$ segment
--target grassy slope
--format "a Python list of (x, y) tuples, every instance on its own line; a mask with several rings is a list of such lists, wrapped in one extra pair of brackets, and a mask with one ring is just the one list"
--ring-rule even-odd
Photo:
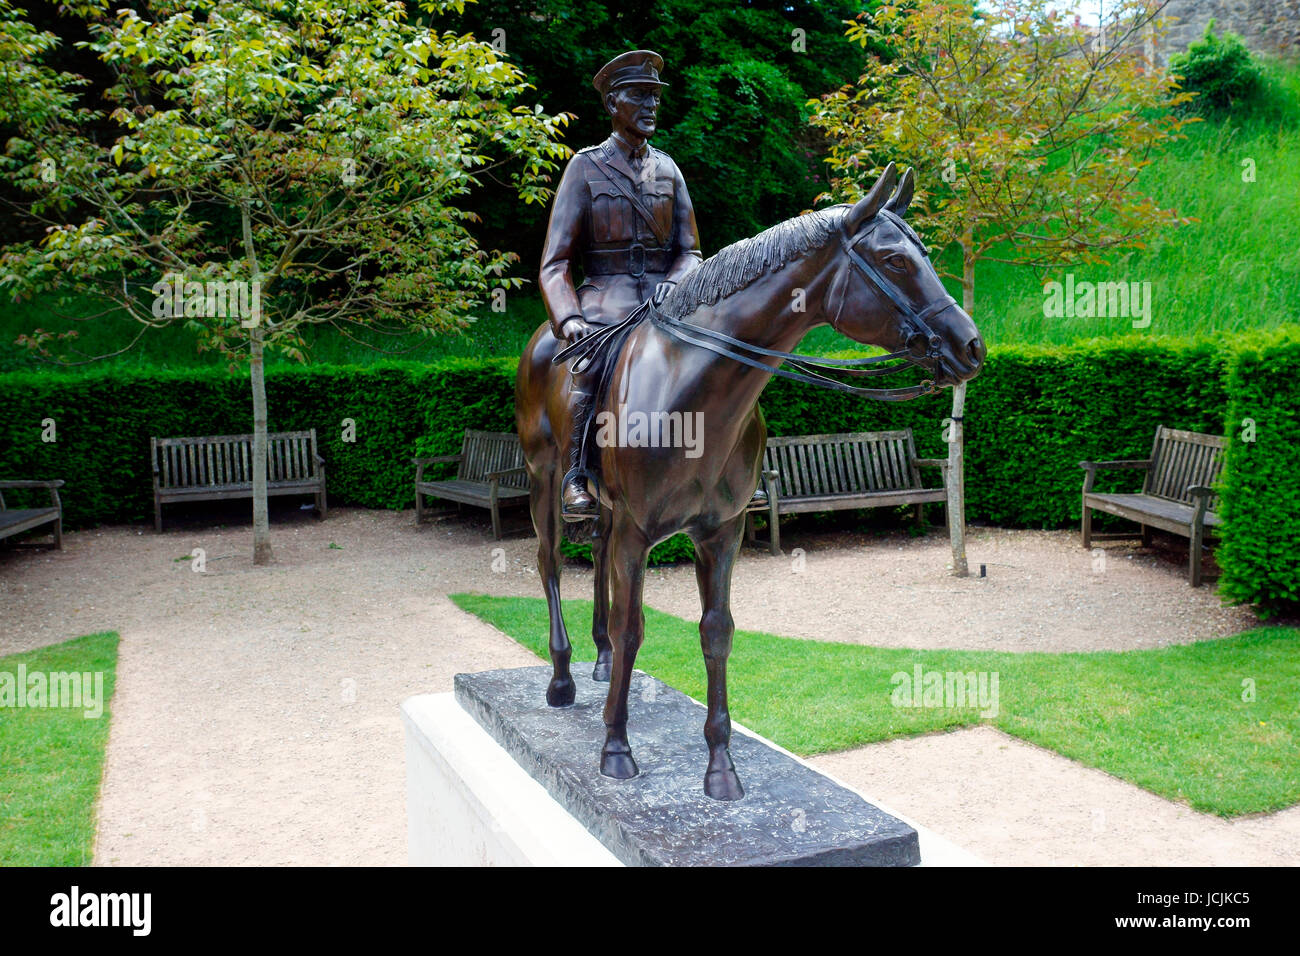
[(28, 672), (103, 672), (104, 713), (97, 719), (86, 719), (80, 709), (0, 709), (0, 865), (79, 866), (90, 865), (95, 829), (95, 815), (108, 732), (117, 658), (118, 634), (103, 632), (30, 652), (0, 658), (0, 670), (16, 674), (19, 663), (25, 664)]
[[(738, 632), (728, 674), (733, 718), (793, 751), (805, 755), (845, 749), (870, 742), (972, 725), (982, 720), (974, 709), (898, 708), (891, 705), (892, 675), (920, 664), (926, 670), (998, 673), (1000, 714), (990, 722), (1007, 732), (1199, 810), (1230, 816), (1280, 809), (1300, 801), (1300, 722), (1293, 702), (1300, 698), (1300, 659), (1294, 654), (1300, 632), (1266, 627), (1226, 639), (1155, 650), (1053, 654), (892, 649), (797, 640), (756, 632)], [(705, 677), (696, 624), (646, 608), (647, 639), (636, 664), (697, 699), (705, 697)], [(453, 594), (454, 601), (545, 658), (548, 627), (544, 600)], [(591, 602), (571, 601), (565, 605), (566, 622), (575, 641), (575, 660), (594, 660), (590, 635)], [(1258, 699), (1242, 701), (1242, 680), (1254, 679)]]

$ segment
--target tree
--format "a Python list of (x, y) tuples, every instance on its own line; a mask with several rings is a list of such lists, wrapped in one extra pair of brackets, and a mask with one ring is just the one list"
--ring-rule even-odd
[[(668, 152), (682, 169), (695, 206), (706, 254), (808, 208), (825, 185), (816, 158), (822, 151), (819, 133), (807, 124), (808, 100), (850, 81), (857, 72), (838, 51), (843, 42), (841, 21), (863, 7), (854, 0), (749, 0), (742, 4), (723, 4), (710, 0), (646, 0), (634, 4), (612, 0), (492, 0), (467, 11), (465, 22), (480, 38), (493, 38), (536, 86), (547, 108), (576, 112), (569, 139), (575, 147), (601, 142), (609, 133), (609, 121), (590, 82), (595, 71), (612, 57), (629, 49), (650, 48), (664, 56), (666, 88), (654, 144)], [(510, 198), (490, 185), (474, 201), (488, 226), (502, 218), (491, 213)], [(533, 210), (522, 223), (531, 247), (541, 252), (546, 210)]]
[[(16, 296), (72, 290), (97, 296), (149, 329), (181, 321), (200, 333), (200, 346), (249, 365), (254, 417), (254, 563), (271, 559), (266, 500), (266, 404), (262, 358), (269, 347), (303, 360), (301, 331), (306, 324), (434, 334), (466, 326), (467, 314), (494, 288), (519, 287), (523, 280), (505, 274), (515, 255), (478, 247), (462, 200), (488, 172), (505, 168), (516, 196), (525, 203), (545, 203), (549, 175), (570, 152), (555, 139), (569, 117), (514, 103), (532, 87), (489, 43), (408, 23), (404, 4), (387, 0), (351, 0), (344, 6), (320, 0), (161, 0), (108, 15), (101, 0), (75, 7), (91, 24), (91, 47), (116, 76), (107, 115), (78, 101), (84, 79), (43, 64), (58, 38), (32, 28), (8, 0), (0, 0), (0, 124), (19, 127), (0, 164), (9, 179), (32, 196), (30, 211), (48, 224), (42, 241), (12, 244), (3, 254), (0, 285)], [(52, 336), (37, 330), (26, 343), (48, 355)], [(461, 5), (429, 1), (424, 9), (445, 14)]]
[[(1140, 247), (1145, 235), (1157, 228), (1189, 221), (1139, 191), (1139, 175), (1158, 150), (1175, 138), (1186, 121), (1170, 110), (1188, 99), (1170, 75), (1156, 68), (1145, 52), (1159, 30), (1160, 1), (1120, 0), (1110, 4), (1097, 33), (1078, 26), (1048, 0), (1004, 0), (976, 11), (968, 0), (936, 0), (932, 2), (885, 5), (849, 24), (848, 38), (864, 48), (889, 49), (890, 57), (870, 56), (860, 80), (820, 99), (811, 120), (830, 141), (831, 188), (823, 198), (854, 201), (890, 160), (922, 169), (911, 210), (916, 226), (941, 248), (956, 247), (957, 268), (938, 260), (940, 274), (961, 281), (963, 308), (976, 314), (976, 264), (990, 260), (1041, 268), (1067, 262), (1101, 262), (1109, 249)], [(960, 489), (964, 385), (954, 390), (950, 477)], [(954, 574), (966, 574), (961, 508), (950, 508), (954, 545)]]

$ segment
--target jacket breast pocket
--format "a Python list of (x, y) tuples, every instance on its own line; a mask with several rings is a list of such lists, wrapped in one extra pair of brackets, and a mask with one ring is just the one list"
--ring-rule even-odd
[(630, 220), (630, 204), (608, 180), (595, 180), (587, 182), (590, 198), (591, 234), (596, 243), (629, 242), (634, 238), (633, 224)]
[(646, 184), (643, 190), (644, 202), (653, 215), (660, 233), (671, 241), (672, 235), (674, 204), (674, 184), (672, 180), (658, 179)]

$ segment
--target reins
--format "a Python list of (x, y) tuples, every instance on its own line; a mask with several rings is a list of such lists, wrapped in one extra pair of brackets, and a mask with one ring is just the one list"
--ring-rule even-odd
[[(887, 354), (858, 359), (819, 358), (760, 347), (714, 330), (669, 317), (647, 300), (619, 323), (596, 330), (554, 355), (553, 364), (587, 357), (624, 330), (648, 317), (655, 326), (675, 338), (764, 372), (806, 384), (880, 401), (903, 401), (938, 392), (933, 380), (927, 379), (917, 385), (900, 388), (872, 388), (847, 384), (821, 373), (832, 371), (855, 377), (881, 376), (922, 364), (909, 345)], [(917, 313), (895, 285), (856, 251), (847, 236), (839, 237), (852, 265), (886, 296), (903, 318), (903, 337), (906, 344), (919, 337), (926, 341), (925, 359), (939, 360), (942, 341), (926, 322), (957, 303), (948, 294)], [(897, 217), (883, 209), (878, 215), (900, 224), (905, 235), (928, 255), (916, 235)], [(767, 364), (758, 357), (777, 358), (797, 371)], [(900, 359), (903, 363), (880, 368), (864, 368)], [(840, 311), (830, 323), (838, 331)], [(866, 238), (880, 221), (878, 217), (862, 238)]]

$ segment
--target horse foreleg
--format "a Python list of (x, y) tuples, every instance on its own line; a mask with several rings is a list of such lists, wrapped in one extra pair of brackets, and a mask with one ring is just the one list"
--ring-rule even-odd
[(707, 677), (707, 710), (705, 736), (709, 751), (709, 760), (704, 781), (705, 795), (717, 800), (735, 800), (743, 797), (744, 791), (729, 753), (731, 726), (727, 697), (726, 670), (734, 632), (734, 623), (730, 610), (730, 591), (732, 572), (741, 541), (745, 518), (741, 516), (724, 525), (706, 539), (696, 539), (696, 574), (703, 612), (699, 627)]
[(612, 524), (612, 509), (601, 505), (593, 534), (592, 549), (594, 569), (594, 606), (592, 635), (597, 651), (597, 657), (592, 676), (593, 680), (603, 682), (611, 680), (612, 652), (609, 634), (609, 585), (608, 542)]
[(601, 774), (624, 780), (639, 773), (627, 739), (628, 695), (637, 653), (644, 639), (644, 616), (642, 606), (643, 585), (649, 545), (642, 533), (628, 519), (616, 520), (607, 543), (612, 595), (610, 618), (610, 633), (612, 641), (612, 663), (610, 685), (604, 712), (606, 736), (601, 755)]
[(554, 469), (548, 469), (543, 478), (535, 478), (531, 481), (530, 504), (534, 526), (538, 539), (538, 567), (547, 599), (550, 625), (549, 652), (553, 667), (553, 675), (547, 689), (547, 703), (553, 707), (569, 706), (575, 701), (575, 689), (570, 670), (571, 646), (562, 614), (560, 594), (561, 539), (559, 498)]

